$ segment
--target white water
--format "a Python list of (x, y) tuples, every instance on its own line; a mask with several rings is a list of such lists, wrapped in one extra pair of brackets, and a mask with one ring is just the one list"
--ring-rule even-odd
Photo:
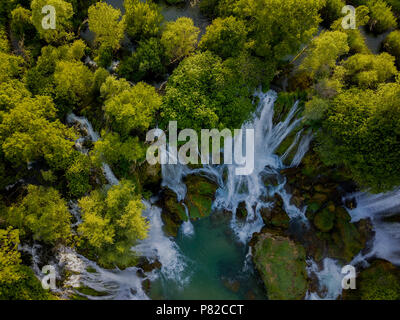
[(372, 194), (361, 192), (347, 196), (346, 198), (355, 198), (358, 206), (354, 209), (348, 211), (352, 218), (352, 222), (356, 222), (362, 219), (370, 218), (375, 233), (370, 250), (366, 253), (361, 252), (353, 259), (352, 264), (365, 263), (367, 259), (374, 257), (383, 259), (389, 261), (395, 265), (400, 266), (400, 223), (396, 222), (388, 222), (383, 219), (400, 213), (400, 189), (391, 192), (378, 194)]
[[(291, 196), (284, 189), (286, 181), (278, 172), (285, 167), (283, 162), (291, 150), (297, 146), (297, 151), (290, 166), (298, 166), (308, 149), (312, 138), (312, 134), (306, 134), (300, 139), (302, 132), (298, 133), (289, 151), (280, 158), (274, 153), (279, 146), (299, 124), (301, 119), (296, 117), (298, 109), (298, 102), (292, 107), (285, 120), (277, 124), (273, 124), (274, 110), (274, 103), (277, 97), (276, 92), (270, 91), (266, 93), (258, 92), (256, 94), (260, 101), (256, 111), (250, 120), (242, 126), (243, 133), (248, 129), (254, 129), (255, 137), (255, 167), (251, 175), (245, 176), (235, 175), (236, 169), (243, 166), (239, 164), (212, 166), (208, 165), (200, 169), (191, 170), (184, 165), (163, 165), (163, 185), (176, 192), (179, 200), (183, 199), (186, 193), (186, 187), (182, 181), (184, 176), (190, 174), (201, 174), (216, 182), (219, 186), (216, 195), (216, 199), (213, 205), (215, 209), (231, 211), (233, 215), (231, 225), (239, 240), (244, 243), (250, 239), (253, 233), (260, 231), (263, 226), (263, 221), (260, 214), (261, 208), (271, 207), (274, 203), (262, 201), (266, 197), (272, 197), (277, 193), (282, 197), (286, 211), (291, 219), (300, 219), (306, 222), (305, 209), (301, 210), (290, 204)], [(241, 202), (245, 203), (248, 214), (245, 223), (236, 220), (236, 210)], [(279, 185), (275, 187), (265, 185), (262, 177), (273, 176), (279, 181)], [(239, 137), (235, 137), (234, 143), (235, 149), (243, 140)], [(224, 172), (228, 174), (224, 180)]]
[(309, 276), (317, 276), (319, 285), (318, 292), (312, 292), (308, 291), (305, 298), (307, 300), (335, 300), (341, 295), (342, 291), (342, 280), (344, 276), (341, 272), (341, 267), (339, 263), (335, 260), (330, 258), (326, 258), (322, 261), (322, 265), (321, 269), (313, 259), (306, 260), (308, 265), (307, 270)]
[[(400, 213), (400, 189), (391, 192), (378, 194), (371, 194), (364, 192), (359, 192), (347, 195), (343, 200), (355, 198), (357, 204), (357, 208), (348, 211), (352, 218), (351, 222), (357, 222), (363, 219), (370, 219), (373, 227), (374, 237), (368, 248), (361, 251), (349, 264), (359, 269), (369, 267), (368, 260), (372, 258), (378, 258), (386, 260), (395, 265), (400, 266), (400, 223), (396, 222), (389, 222), (384, 219)], [(323, 262), (323, 266), (320, 271), (317, 265), (313, 260), (308, 261), (310, 265), (308, 269), (309, 275), (313, 274), (317, 276), (322, 293), (308, 292), (306, 298), (311, 299), (336, 299), (342, 294), (341, 282), (344, 275), (340, 274), (341, 267), (337, 261), (326, 257)]]
[[(158, 276), (158, 272), (142, 273), (142, 276), (138, 276), (139, 269), (135, 267), (129, 268), (125, 270), (106, 270), (100, 267), (95, 263), (78, 254), (70, 248), (63, 248), (59, 255), (59, 264), (65, 264), (66, 269), (78, 273), (69, 278), (66, 284), (72, 287), (87, 286), (95, 290), (108, 293), (104, 296), (100, 297), (89, 297), (95, 299), (148, 299), (142, 288), (142, 281), (149, 279), (153, 280)], [(189, 279), (180, 277), (186, 267), (185, 258), (180, 254), (179, 249), (174, 241), (165, 235), (162, 229), (163, 225), (161, 217), (161, 209), (147, 201), (143, 200), (146, 209), (143, 214), (149, 222), (149, 230), (148, 237), (137, 244), (131, 249), (140, 255), (147, 258), (149, 262), (159, 261), (162, 265), (160, 275), (165, 278), (174, 280), (181, 284), (185, 283)], [(71, 124), (78, 123), (86, 132), (88, 137), (94, 142), (98, 141), (100, 138), (86, 118), (70, 114), (67, 118), (67, 122)], [(110, 185), (118, 185), (119, 181), (115, 176), (110, 167), (105, 163), (103, 163), (103, 171)], [(76, 217), (77, 224), (81, 223), (80, 211), (76, 203), (70, 203), (71, 213)], [(86, 153), (81, 144), (82, 144), (85, 138), (81, 138), (76, 141), (82, 143), (77, 145), (78, 150)], [(96, 272), (92, 273), (87, 271), (87, 267), (95, 268)]]
[[(67, 123), (70, 124), (79, 123), (81, 129), (85, 130), (93, 143), (97, 142), (100, 138), (97, 132), (95, 132), (90, 122), (84, 117), (79, 117), (72, 113), (67, 116)], [(105, 176), (110, 185), (118, 185), (119, 183), (118, 179), (115, 176), (108, 164), (104, 163), (103, 162), (102, 167)], [(76, 148), (82, 152), (87, 154), (87, 150), (82, 147), (83, 141), (84, 143), (84, 138), (79, 138), (76, 142)]]

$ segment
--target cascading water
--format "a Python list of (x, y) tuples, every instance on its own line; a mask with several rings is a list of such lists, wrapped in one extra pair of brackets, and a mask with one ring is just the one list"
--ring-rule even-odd
[[(400, 188), (391, 192), (378, 194), (371, 194), (364, 192), (359, 192), (347, 195), (343, 200), (355, 199), (357, 205), (356, 208), (348, 211), (351, 217), (351, 222), (357, 222), (363, 219), (370, 219), (374, 233), (374, 237), (368, 248), (360, 252), (349, 264), (353, 266), (368, 267), (368, 260), (372, 258), (379, 258), (389, 261), (393, 264), (399, 266), (400, 264), (400, 223), (387, 221), (388, 218), (400, 213)], [(340, 272), (342, 266), (335, 260), (325, 257), (321, 270), (313, 260), (308, 261), (309, 265), (308, 271), (310, 275), (314, 274), (318, 279), (320, 286), (321, 296), (316, 293), (308, 292), (306, 298), (311, 299), (336, 299), (342, 294), (341, 281), (343, 276)]]
[[(78, 254), (73, 250), (69, 248), (62, 248), (59, 252), (59, 264), (65, 264), (68, 269), (79, 274), (68, 280), (66, 284), (74, 287), (78, 287), (82, 285), (87, 286), (97, 291), (104, 293), (101, 297), (89, 297), (99, 299), (149, 299), (142, 288), (142, 281), (149, 279), (153, 280), (158, 276), (157, 272), (152, 272), (144, 273), (138, 268), (134, 267), (123, 270), (106, 270), (100, 267), (95, 263)], [(154, 205), (150, 202), (143, 200), (146, 209), (143, 214), (149, 222), (149, 230), (148, 237), (140, 242), (131, 249), (142, 256), (147, 258), (150, 262), (159, 261), (162, 265), (160, 273), (162, 277), (174, 280), (182, 285), (187, 279), (180, 276), (186, 266), (185, 259), (180, 253), (176, 243), (166, 236), (163, 231), (163, 223), (161, 219), (161, 209)], [(85, 118), (70, 114), (67, 118), (68, 124), (78, 123), (87, 132), (87, 136), (94, 142), (98, 141), (100, 137), (94, 130), (89, 121)], [(110, 185), (118, 185), (119, 182), (108, 165), (104, 162), (103, 167), (104, 173)], [(76, 203), (70, 203), (72, 213), (79, 224), (81, 220), (79, 212), (79, 208)], [(79, 138), (76, 143), (77, 148), (84, 153), (88, 153), (82, 146), (83, 138)], [(94, 272), (88, 271), (89, 266)]]
[(352, 222), (356, 222), (362, 219), (370, 218), (375, 235), (371, 245), (371, 249), (366, 253), (360, 253), (350, 262), (354, 265), (358, 263), (365, 263), (370, 258), (374, 257), (384, 259), (391, 262), (395, 265), (400, 266), (400, 223), (386, 221), (390, 217), (400, 213), (400, 188), (391, 192), (378, 194), (372, 194), (361, 192), (347, 196), (346, 198), (354, 198), (357, 204), (357, 208), (348, 211), (352, 218)]

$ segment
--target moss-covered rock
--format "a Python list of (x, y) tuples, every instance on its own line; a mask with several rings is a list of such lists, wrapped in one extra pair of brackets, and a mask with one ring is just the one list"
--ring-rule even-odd
[(285, 210), (284, 211), (284, 206), (283, 199), (277, 193), (274, 197), (274, 202), (273, 207), (269, 208), (262, 208), (260, 212), (264, 222), (267, 226), (278, 228), (286, 229), (289, 227), (290, 219)]
[(217, 186), (209, 180), (205, 178), (200, 176), (191, 175), (185, 178), (185, 182), (187, 187), (187, 194), (184, 201), (188, 208), (190, 219), (198, 219), (210, 216), (211, 211), (212, 203), (215, 197), (215, 193), (217, 189)]
[(314, 218), (314, 224), (319, 230), (323, 232), (327, 232), (331, 230), (332, 229), (334, 225), (335, 215), (331, 211), (326, 208), (316, 214)]
[(164, 223), (164, 228), (163, 226), (164, 231), (167, 235), (175, 237), (177, 234), (181, 223), (187, 220), (187, 216), (183, 204), (177, 201), (177, 197), (175, 193), (169, 189), (164, 189), (162, 194), (161, 201), (162, 212), (161, 216)]
[(162, 217), (164, 224), (164, 230), (166, 234), (175, 237), (177, 234), (180, 226), (183, 222), (188, 220), (185, 207), (187, 207), (190, 219), (198, 219), (208, 217), (211, 212), (212, 203), (214, 199), (217, 186), (206, 178), (193, 175), (186, 177), (184, 181), (187, 187), (187, 194), (182, 204), (177, 201), (177, 196), (174, 192), (167, 188), (163, 190), (159, 205), (163, 208)]
[(400, 300), (400, 269), (394, 266), (389, 262), (382, 260), (375, 260), (370, 266), (370, 267), (360, 272), (356, 279), (356, 290), (345, 290), (343, 293), (343, 299), (354, 300)]
[(276, 233), (263, 233), (256, 236), (257, 238), (253, 243), (253, 261), (263, 280), (270, 300), (288, 300), (303, 299), (308, 288), (305, 257), (305, 251), (303, 247), (288, 238)]

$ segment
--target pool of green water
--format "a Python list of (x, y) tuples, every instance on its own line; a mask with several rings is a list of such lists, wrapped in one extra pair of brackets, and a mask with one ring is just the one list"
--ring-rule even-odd
[(185, 276), (188, 280), (184, 284), (180, 284), (173, 280), (160, 277), (151, 285), (150, 298), (155, 299), (225, 299), (229, 300), (244, 299), (266, 299), (266, 294), (262, 284), (251, 263), (246, 257), (249, 247), (239, 243), (232, 232), (228, 221), (213, 216), (193, 222), (194, 230), (194, 235), (190, 237), (183, 235), (181, 231), (175, 241), (186, 260)]

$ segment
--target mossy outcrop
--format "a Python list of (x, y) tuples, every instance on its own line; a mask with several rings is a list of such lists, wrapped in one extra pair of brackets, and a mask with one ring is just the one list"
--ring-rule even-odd
[(187, 207), (188, 212), (190, 219), (200, 219), (210, 216), (212, 205), (217, 187), (214, 183), (205, 178), (200, 176), (190, 175), (185, 178), (184, 181), (187, 187), (187, 195), (182, 203), (178, 203), (176, 194), (168, 188), (163, 189), (160, 206), (163, 208), (162, 217), (164, 224), (164, 230), (168, 235), (176, 237), (181, 224), (188, 219), (185, 206)]
[(266, 232), (256, 235), (253, 241), (253, 261), (263, 280), (270, 300), (292, 300), (303, 299), (306, 293), (308, 286), (306, 268), (306, 256), (304, 248), (299, 244), (282, 235), (277, 232), (272, 231), (271, 233)]
[(350, 300), (400, 300), (400, 269), (395, 267), (389, 262), (382, 260), (375, 260), (368, 268), (360, 272), (356, 279), (356, 290), (344, 290), (343, 295), (343, 299)]
[(371, 236), (371, 228), (370, 223), (366, 220), (362, 220), (357, 223), (352, 223), (351, 218), (344, 206), (342, 200), (343, 196), (354, 190), (354, 184), (348, 181), (343, 174), (334, 169), (323, 166), (312, 153), (306, 156), (304, 163), (298, 168), (293, 168), (287, 169), (282, 172), (287, 178), (288, 182), (287, 186), (288, 192), (293, 195), (291, 202), (300, 208), (306, 207), (306, 215), (310, 223), (310, 229), (304, 237), (304, 243), (308, 255), (312, 256), (316, 261), (320, 261), (323, 257), (327, 256), (348, 262), (364, 248), (369, 236)]
[(284, 209), (284, 205), (283, 200), (279, 194), (275, 194), (274, 199), (274, 205), (270, 208), (261, 208), (261, 215), (265, 224), (270, 227), (276, 228), (287, 229), (289, 226), (290, 218)]

